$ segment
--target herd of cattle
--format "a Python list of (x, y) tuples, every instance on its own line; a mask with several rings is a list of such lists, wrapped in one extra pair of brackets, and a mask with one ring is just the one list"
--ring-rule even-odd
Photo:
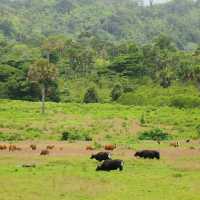
[[(104, 146), (104, 152), (100, 152), (91, 155), (90, 159), (94, 159), (100, 162), (102, 162), (97, 166), (96, 170), (98, 171), (100, 170), (105, 171), (118, 170), (118, 168), (121, 172), (123, 170), (124, 162), (123, 160), (117, 159), (112, 159), (112, 156), (110, 152), (114, 150), (116, 147), (116, 145), (110, 144)], [(136, 157), (138, 157), (146, 159), (154, 159), (154, 158), (159, 160), (160, 158), (160, 153), (159, 151), (151, 150), (141, 150), (143, 151), (138, 151), (133, 155)], [(20, 151), (23, 149), (13, 144), (5, 145), (7, 144), (0, 144), (0, 150), (8, 150), (9, 152)], [(55, 145), (47, 145), (46, 148), (45, 148), (40, 151), (40, 155), (49, 155), (52, 149), (53, 150), (55, 147)], [(179, 147), (180, 146), (179, 142), (175, 141), (176, 142), (172, 142), (168, 145), (175, 147)], [(35, 144), (31, 144), (29, 148), (33, 151), (37, 150), (37, 145)], [(91, 146), (86, 146), (86, 150), (96, 150)], [(60, 147), (59, 150), (63, 150), (63, 147)], [(189, 141), (191, 140), (186, 140), (187, 143), (191, 142)]]
[[(124, 164), (123, 160), (115, 159), (113, 160), (110, 152), (100, 152), (96, 154), (92, 154), (91, 159), (95, 159), (100, 162), (104, 162), (97, 166), (96, 170), (98, 171), (100, 170), (105, 171), (118, 170), (118, 168), (121, 172), (123, 170), (123, 166)], [(140, 150), (142, 151), (138, 151), (133, 155), (136, 157), (147, 159), (160, 159), (160, 152), (155, 150)], [(176, 148), (180, 146), (180, 143), (177, 141), (172, 141), (174, 142), (170, 142), (169, 145)], [(116, 147), (116, 145), (112, 145), (112, 144), (110, 145), (105, 145), (105, 150), (114, 150)], [(89, 150), (93, 150), (91, 146), (87, 146), (86, 149)], [(189, 138), (187, 141), (186, 139), (186, 143), (188, 143), (190, 142)], [(160, 144), (160, 141), (157, 141), (158, 144)]]
[[(100, 153), (92, 154), (90, 158), (93, 159), (95, 159), (100, 162), (102, 161), (104, 162), (97, 166), (96, 171), (102, 170), (103, 171), (108, 171), (115, 170), (119, 169), (121, 171), (123, 170), (123, 166), (124, 164), (123, 160), (116, 159), (112, 160), (112, 157), (110, 152), (98, 152)], [(143, 151), (138, 151), (134, 154), (136, 158), (137, 157), (138, 157), (146, 159), (152, 159), (157, 158), (155, 159), (160, 159), (160, 153), (158, 151), (152, 150), (141, 150)]]

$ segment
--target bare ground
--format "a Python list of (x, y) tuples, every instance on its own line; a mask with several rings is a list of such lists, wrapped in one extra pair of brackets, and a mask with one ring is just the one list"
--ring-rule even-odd
[[(86, 150), (86, 146), (91, 144), (88, 142), (78, 142), (74, 143), (62, 142), (54, 142), (51, 141), (47, 142), (23, 142), (15, 143), (16, 146), (22, 149), (19, 151), (9, 152), (9, 150), (0, 150), (0, 156), (8, 156), (12, 155), (17, 159), (21, 159), (26, 158), (26, 160), (31, 160), (32, 157), (39, 157), (41, 150), (46, 148), (47, 145), (55, 145), (55, 148), (52, 150), (50, 150), (50, 155), (48, 156), (55, 157), (64, 157), (71, 156), (77, 157), (84, 156), (89, 158), (91, 154), (99, 151), (103, 151), (104, 149), (100, 149), (92, 151)], [(161, 157), (167, 164), (172, 165), (178, 168), (187, 169), (200, 169), (200, 146), (199, 142), (194, 141), (189, 144), (182, 144), (179, 148), (170, 147), (167, 143), (163, 146), (156, 144), (154, 144), (154, 149), (159, 150)], [(118, 146), (112, 153), (113, 157), (117, 158), (126, 159), (132, 159), (130, 158), (136, 159), (134, 156), (134, 150), (127, 148), (123, 146)], [(30, 147), (31, 144), (37, 144), (37, 150), (33, 151)], [(0, 145), (3, 144), (10, 145), (7, 143), (0, 143)], [(140, 150), (144, 144), (141, 144)], [(178, 160), (180, 162), (175, 162)], [(193, 147), (191, 150), (191, 146)]]

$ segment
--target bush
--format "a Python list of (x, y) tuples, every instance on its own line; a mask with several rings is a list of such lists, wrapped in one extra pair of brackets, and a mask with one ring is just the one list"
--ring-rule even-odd
[(140, 124), (143, 125), (145, 124), (145, 118), (143, 113), (140, 119)]
[(200, 123), (196, 128), (196, 130), (199, 138), (200, 136)]
[(171, 101), (171, 106), (173, 106), (179, 108), (191, 108), (200, 107), (200, 98), (191, 96), (179, 95), (177, 96), (172, 98)]
[(66, 131), (62, 133), (61, 141), (62, 140), (63, 141), (67, 141), (69, 138), (70, 133)]
[(23, 139), (21, 135), (17, 133), (4, 133), (0, 132), (0, 141), (22, 141)]
[(64, 141), (72, 140), (83, 141), (92, 141), (92, 137), (87, 133), (82, 133), (77, 130), (72, 130), (74, 131), (65, 131), (62, 133), (61, 140)]
[(102, 146), (100, 143), (96, 142), (94, 142), (94, 145), (95, 149), (99, 149), (103, 147)]
[(86, 103), (98, 103), (99, 102), (99, 98), (96, 90), (93, 86), (92, 88), (89, 88), (86, 92), (84, 96), (83, 102)]
[(157, 128), (158, 129), (154, 129), (149, 131), (145, 131), (141, 133), (140, 134), (138, 138), (138, 139), (143, 140), (166, 140), (170, 139), (170, 135), (162, 130)]
[(116, 84), (111, 92), (111, 96), (113, 101), (119, 100), (117, 99), (123, 94), (123, 90), (120, 84), (117, 84), (117, 86)]
[(134, 87), (132, 86), (124, 86), (123, 89), (124, 93), (134, 92), (132, 91), (134, 91)]

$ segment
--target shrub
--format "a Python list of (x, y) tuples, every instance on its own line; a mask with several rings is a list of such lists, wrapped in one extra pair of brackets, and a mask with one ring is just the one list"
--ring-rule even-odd
[(134, 87), (130, 85), (126, 84), (127, 85), (123, 85), (123, 92), (126, 93), (133, 92), (134, 91)]
[(145, 118), (143, 113), (140, 119), (140, 124), (143, 125), (145, 124)]
[(99, 149), (103, 146), (101, 144), (95, 141), (94, 144), (95, 149)]
[(87, 141), (92, 141), (92, 137), (87, 133), (86, 133), (82, 136), (84, 136), (84, 140)]
[(69, 135), (70, 133), (66, 131), (62, 133), (61, 141), (62, 140), (63, 141), (67, 141), (69, 139)]
[(115, 85), (111, 92), (111, 97), (113, 101), (119, 100), (117, 99), (123, 94), (123, 90), (120, 84), (116, 84), (118, 85)]
[(72, 140), (87, 141), (92, 141), (92, 137), (87, 133), (82, 133), (77, 130), (74, 130), (70, 131), (65, 131), (62, 133), (61, 140), (64, 141)]
[(200, 123), (196, 128), (196, 130), (199, 138), (200, 136)]
[(179, 108), (191, 108), (200, 107), (200, 98), (191, 96), (182, 95), (178, 95), (178, 96), (172, 98), (171, 101), (171, 106), (173, 106)]
[(99, 102), (99, 98), (96, 90), (93, 86), (92, 88), (89, 88), (86, 92), (84, 96), (83, 102), (86, 103), (98, 103)]
[(170, 139), (170, 138), (169, 134), (160, 129), (156, 128), (158, 129), (148, 130), (150, 131), (145, 131), (139, 134), (139, 135), (138, 139), (143, 140), (166, 140)]
[(22, 136), (20, 134), (16, 133), (4, 133), (0, 132), (0, 141), (19, 141), (23, 140)]

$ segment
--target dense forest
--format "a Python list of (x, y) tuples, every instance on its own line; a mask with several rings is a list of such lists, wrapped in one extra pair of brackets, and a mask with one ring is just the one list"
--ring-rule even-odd
[[(154, 38), (162, 33), (170, 36), (180, 49), (190, 49), (195, 47), (200, 41), (200, 11), (200, 0), (174, 0), (164, 4), (156, 4), (153, 6), (144, 6), (143, 0), (127, 0), (123, 1), (119, 0), (36, 0), (0, 0), (0, 32), (6, 36), (7, 38), (16, 40), (16, 41), (35, 45), (39, 44), (41, 40), (51, 35), (64, 34), (69, 37), (75, 39), (79, 39), (86, 36), (89, 37), (94, 37), (115, 42), (118, 41), (125, 41), (130, 40), (141, 44), (145, 44), (149, 42)], [(153, 2), (157, 1), (149, 1)]]
[[(15, 1), (0, 0), (0, 98), (31, 100), (39, 100), (44, 95), (50, 100), (60, 102), (105, 102), (116, 101), (120, 103), (138, 105), (142, 104), (173, 105), (181, 107), (188, 106), (200, 106), (200, 99), (199, 95), (200, 81), (200, 0), (174, 0), (164, 4), (155, 4), (148, 6), (143, 5), (142, 1), (118, 0), (22, 0)], [(155, 100), (156, 96), (160, 98)]]

